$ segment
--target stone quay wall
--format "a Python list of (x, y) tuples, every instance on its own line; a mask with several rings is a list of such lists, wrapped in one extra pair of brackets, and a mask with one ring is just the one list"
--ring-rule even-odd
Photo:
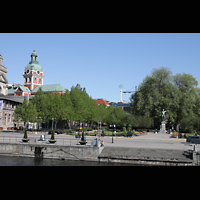
[(97, 161), (98, 160), (98, 156), (101, 152), (103, 148), (103, 147), (84, 146), (78, 145), (80, 146), (65, 146), (52, 144), (46, 145), (29, 144), (24, 143), (20, 144), (2, 143), (0, 145), (0, 154), (3, 155), (8, 155), (29, 157), (48, 158), (62, 159), (79, 160)]
[(196, 149), (192, 152), (184, 152), (181, 150), (154, 149), (134, 148), (110, 147), (100, 147), (80, 145), (72, 146), (68, 146), (52, 144), (40, 144), (18, 143), (0, 143), (0, 155), (6, 155), (28, 157), (61, 159), (78, 160), (91, 161), (108, 162), (131, 163), (134, 165), (150, 165), (173, 166), (187, 166), (200, 165), (200, 146), (196, 144)]

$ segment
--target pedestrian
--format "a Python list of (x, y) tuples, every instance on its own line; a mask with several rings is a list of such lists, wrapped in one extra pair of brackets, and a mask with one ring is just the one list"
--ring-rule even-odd
[(104, 131), (103, 129), (102, 132), (102, 136), (105, 136)]

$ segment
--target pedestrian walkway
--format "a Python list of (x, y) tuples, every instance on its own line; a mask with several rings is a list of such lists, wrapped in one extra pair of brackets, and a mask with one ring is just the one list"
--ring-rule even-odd
[(151, 132), (148, 132), (147, 134), (139, 136), (141, 140), (142, 139), (146, 139), (157, 140), (174, 141), (186, 141), (186, 139), (184, 138), (171, 138), (171, 135), (166, 133), (160, 133), (156, 134)]
[[(162, 141), (162, 140), (165, 141), (180, 141), (178, 142), (182, 141), (183, 142), (187, 140), (184, 138), (173, 138), (169, 137), (172, 135), (165, 133), (160, 133), (156, 134), (151, 132), (147, 132), (149, 133), (138, 136), (127, 137), (119, 136), (114, 136), (114, 139), (129, 140), (147, 140)], [(100, 138), (104, 139), (103, 138), (105, 139), (112, 138), (112, 136), (105, 136)], [(87, 138), (92, 138), (95, 136), (87, 136)]]
[(166, 139), (170, 138), (171, 135), (166, 133), (158, 133), (156, 134), (152, 132), (147, 132), (149, 133), (139, 136), (142, 138), (149, 138), (153, 139), (151, 138), (160, 139)]

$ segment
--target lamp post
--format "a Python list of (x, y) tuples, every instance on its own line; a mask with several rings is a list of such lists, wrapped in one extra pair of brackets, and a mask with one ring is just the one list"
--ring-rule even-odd
[(114, 137), (113, 139), (115, 129), (115, 125), (114, 123), (113, 128), (112, 139), (112, 143), (114, 143)]

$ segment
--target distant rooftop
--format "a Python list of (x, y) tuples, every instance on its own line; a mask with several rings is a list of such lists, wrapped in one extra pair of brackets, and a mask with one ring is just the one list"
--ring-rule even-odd
[(55, 91), (60, 92), (65, 92), (66, 89), (61, 85), (59, 84), (50, 84), (52, 85), (47, 85), (37, 86), (32, 92), (32, 93), (36, 93), (39, 89), (39, 88), (43, 89), (41, 90), (45, 92), (51, 91), (51, 92)]
[(98, 105), (103, 104), (107, 105), (105, 106), (110, 106), (108, 102), (105, 100), (101, 99), (97, 99), (96, 102)]

